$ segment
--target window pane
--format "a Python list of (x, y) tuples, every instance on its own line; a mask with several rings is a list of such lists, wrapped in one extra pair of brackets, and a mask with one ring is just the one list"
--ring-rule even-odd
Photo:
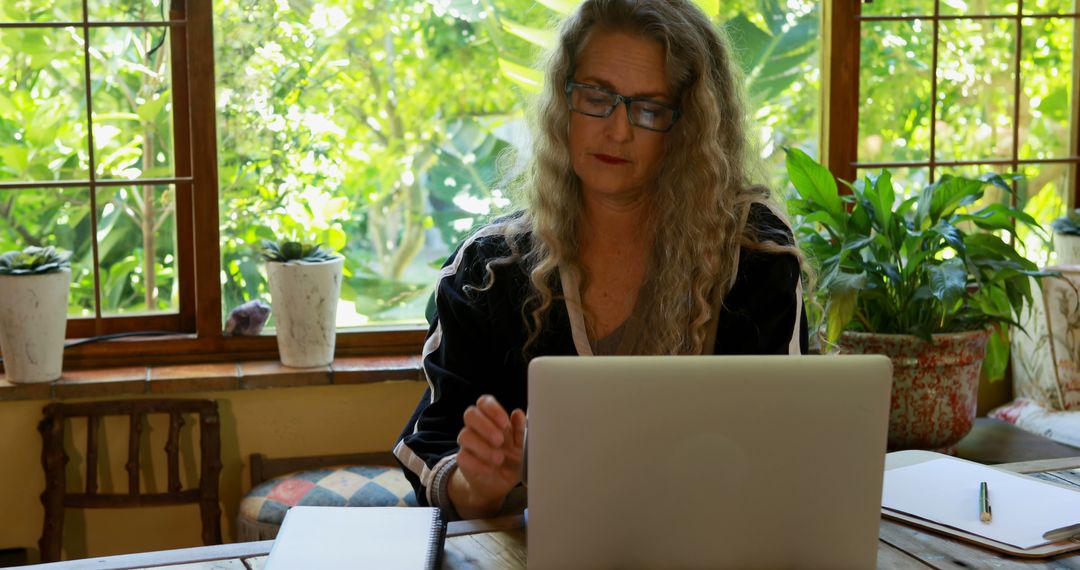
[(1050, 13), (1057, 14), (1073, 12), (1076, 9), (1075, 0), (1024, 0), (1023, 14), (1045, 14)]
[(166, 0), (88, 0), (89, 21), (111, 21), (115, 22), (146, 21), (160, 21), (168, 19), (168, 8), (165, 4)]
[(167, 28), (96, 28), (91, 31), (94, 127), (96, 173), (99, 178), (151, 178), (173, 176), (172, 106), (169, 32)]
[(871, 22), (863, 25), (861, 44), (859, 130), (858, 161), (863, 162), (929, 161), (931, 68), (932, 64), (932, 40), (931, 29), (924, 21), (908, 21)]
[[(341, 250), (347, 258), (338, 325), (420, 323), (440, 263), (472, 227), (510, 204), (492, 185), (498, 180), (497, 158), (521, 129), (519, 89), (500, 68), (500, 54), (489, 34), (501, 31), (485, 22), (480, 3), (456, 16), (430, 2), (362, 3), (339, 1), (320, 2), (302, 11), (298, 2), (257, 3), (223, 0), (218, 3), (216, 25), (222, 216), (221, 221), (225, 309), (254, 298), (267, 299), (263, 262), (255, 255), (259, 238), (300, 236)], [(532, 11), (548, 9), (518, 2)], [(530, 47), (506, 43), (529, 54)]]
[(93, 266), (90, 239), (89, 193), (87, 189), (63, 189), (47, 188), (43, 189), (0, 191), (0, 251), (20, 250), (28, 246), (53, 246), (73, 253), (70, 261), (72, 273), (71, 286), (69, 296), (69, 314), (73, 316), (94, 316)]
[[(753, 116), (753, 131), (764, 165), (764, 172), (771, 177), (764, 182), (776, 191), (785, 188), (789, 181), (785, 166), (785, 147), (800, 147), (814, 156), (820, 156), (819, 149), (821, 80), (820, 67), (820, 3), (800, 0), (781, 4), (766, 2), (738, 6), (733, 3), (721, 3), (721, 17), (735, 51), (734, 57), (743, 68), (747, 78), (748, 106)], [(761, 21), (755, 21), (755, 10), (763, 10)], [(732, 33), (735, 27), (743, 29), (741, 34)]]
[(88, 178), (87, 125), (85, 106), (84, 61), (80, 35), (75, 29), (0, 29), (0, 106), (0, 181), (28, 181)]
[(934, 13), (934, 0), (898, 0), (894, 1), (886, 0), (874, 0), (871, 2), (862, 4), (861, 9), (862, 15), (867, 16), (930, 15)]
[(1020, 158), (1061, 158), (1069, 155), (1070, 141), (1070, 118), (1073, 94), (1073, 65), (1074, 21), (1070, 19), (1055, 18), (1051, 19), (1024, 19), (1021, 67), (1022, 95), (1020, 101)]
[(4, 0), (0, 5), (0, 21), (23, 22), (36, 21), (71, 22), (82, 21), (82, 9), (81, 0)]
[(940, 161), (1011, 157), (1013, 149), (1014, 76), (1015, 22), (1006, 20), (955, 20), (942, 22), (939, 50), (936, 155)]
[(984, 15), (988, 14), (1001, 15), (1016, 15), (1018, 5), (1016, 0), (940, 0), (940, 13), (943, 15)]
[(172, 186), (100, 187), (97, 192), (98, 222), (98, 238), (102, 307), (103, 315), (173, 311), (177, 309), (178, 289), (175, 226), (175, 192)]
[(1049, 255), (1051, 247), (1046, 240), (1052, 232), (1050, 222), (1066, 213), (1072, 190), (1069, 183), (1077, 165), (1069, 163), (1054, 163), (1056, 164), (1025, 165), (1020, 168), (1024, 177), (1019, 183), (1019, 196), (1023, 209), (1037, 220), (1045, 231), (1046, 236), (1040, 236), (1035, 232), (1020, 230), (1020, 237), (1026, 248), (1026, 256), (1040, 265), (1046, 265), (1056, 262), (1056, 257)]

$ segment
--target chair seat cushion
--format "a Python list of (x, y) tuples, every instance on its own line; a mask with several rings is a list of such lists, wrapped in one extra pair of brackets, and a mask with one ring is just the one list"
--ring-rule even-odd
[[(266, 481), (252, 489), (241, 502), (238, 517), (241, 527), (246, 523), (262, 528), (280, 526), (289, 507), (298, 505), (309, 506), (416, 506), (417, 502), (412, 487), (398, 467), (380, 466), (340, 466), (292, 473)], [(261, 538), (265, 538), (265, 532), (260, 532)]]

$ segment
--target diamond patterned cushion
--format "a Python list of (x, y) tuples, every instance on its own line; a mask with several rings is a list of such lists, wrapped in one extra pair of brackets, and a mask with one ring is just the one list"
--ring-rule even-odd
[(239, 517), (251, 522), (274, 525), (280, 525), (289, 507), (297, 505), (314, 506), (416, 506), (417, 502), (411, 486), (399, 468), (378, 466), (341, 466), (293, 473), (264, 482), (250, 491), (241, 502)]

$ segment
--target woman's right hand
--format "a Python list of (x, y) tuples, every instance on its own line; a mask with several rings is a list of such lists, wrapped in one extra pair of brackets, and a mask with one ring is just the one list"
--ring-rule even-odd
[(456, 438), (460, 448), (457, 458), (457, 470), (450, 483), (450, 497), (459, 514), (464, 518), (489, 517), (497, 512), (509, 492), (521, 481), (526, 419), (523, 410), (515, 409), (510, 415), (491, 395), (483, 395), (464, 412), (464, 427)]

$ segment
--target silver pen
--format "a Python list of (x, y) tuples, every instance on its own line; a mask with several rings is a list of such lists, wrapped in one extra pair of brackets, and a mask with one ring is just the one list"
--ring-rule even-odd
[(1077, 537), (1080, 533), (1080, 523), (1051, 530), (1043, 534), (1043, 538), (1052, 542), (1056, 542)]

